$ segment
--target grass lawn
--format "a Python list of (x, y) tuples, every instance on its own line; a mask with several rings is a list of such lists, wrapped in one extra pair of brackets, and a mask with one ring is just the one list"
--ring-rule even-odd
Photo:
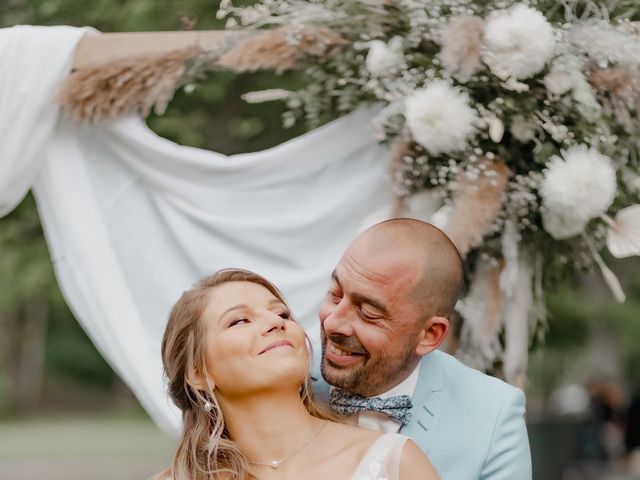
[(88, 479), (97, 480), (142, 480), (168, 466), (175, 442), (158, 429), (149, 419), (116, 417), (73, 417), (50, 419), (0, 422), (0, 479), (5, 480), (84, 480)]

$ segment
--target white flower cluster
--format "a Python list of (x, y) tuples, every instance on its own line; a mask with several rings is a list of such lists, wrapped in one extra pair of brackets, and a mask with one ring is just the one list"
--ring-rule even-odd
[(405, 100), (405, 114), (408, 127), (414, 139), (426, 149), (430, 154), (435, 155), (463, 150), (467, 146), (467, 141), (474, 133), (477, 120), (476, 112), (469, 106), (469, 99), (467, 95), (443, 80), (438, 80), (433, 82), (425, 88), (416, 91)]
[(400, 68), (404, 65), (404, 57), (402, 53), (402, 37), (394, 37), (388, 43), (378, 40), (370, 41), (370, 47), (365, 63), (366, 67), (371, 74), (375, 76), (381, 76), (390, 73)]
[[(554, 30), (542, 13), (522, 4), (517, 4), (510, 8), (496, 11), (489, 15), (486, 21), (470, 16), (453, 17), (442, 32), (443, 60), (446, 69), (453, 73), (459, 73), (461, 78), (465, 79), (478, 70), (481, 57), (494, 74), (503, 79), (522, 80), (539, 73), (547, 64), (554, 53), (555, 45)], [(478, 114), (471, 106), (468, 94), (443, 80), (437, 80), (407, 97), (405, 104), (405, 115), (408, 128), (414, 140), (433, 155), (454, 153), (466, 149), (478, 125)], [(395, 46), (387, 45), (382, 42), (372, 44), (367, 60), (367, 68), (373, 75), (381, 75), (401, 65), (404, 59), (398, 51), (400, 45), (398, 37), (394, 37)], [(500, 142), (504, 131), (503, 122), (495, 115), (489, 115), (487, 119), (490, 137), (495, 143)], [(576, 83), (572, 78), (567, 79), (563, 77), (554, 81), (562, 84), (562, 93)], [(516, 127), (523, 134), (516, 136), (531, 139), (529, 134)], [(550, 77), (547, 81), (551, 83), (554, 79)], [(569, 80), (573, 82), (565, 87)]]
[(505, 79), (509, 77), (519, 80), (528, 78), (538, 73), (543, 69), (554, 53), (555, 39), (553, 29), (542, 13), (522, 4), (518, 4), (510, 8), (493, 12), (489, 17), (486, 23), (484, 36), (485, 50), (483, 59), (496, 75)]
[(543, 213), (544, 228), (556, 239), (565, 239), (581, 233), (590, 220), (603, 214), (611, 206), (617, 190), (616, 171), (610, 158), (591, 148), (581, 145), (563, 152), (562, 157), (553, 156), (547, 167), (540, 191), (545, 209)]
[[(612, 254), (621, 257), (640, 254), (640, 206), (631, 205), (640, 201), (640, 51), (639, 29), (626, 19), (628, 2), (604, 2), (577, 15), (574, 2), (547, 0), (488, 0), (480, 3), (467, 0), (397, 0), (390, 2), (375, 0), (260, 0), (252, 6), (233, 10), (228, 0), (220, 4), (253, 30), (286, 25), (327, 29), (341, 37), (336, 48), (327, 53), (328, 62), (311, 55), (300, 55), (308, 86), (296, 92), (262, 92), (259, 98), (287, 98), (287, 121), (303, 118), (315, 127), (332, 115), (346, 113), (369, 101), (384, 104), (373, 119), (379, 141), (398, 144), (392, 173), (394, 193), (404, 198), (428, 191), (444, 201), (447, 224), (459, 222), (458, 232), (477, 228), (474, 258), (506, 259), (507, 253), (495, 249), (506, 237), (506, 225), (512, 225), (518, 249), (541, 256), (555, 256), (555, 265), (599, 267), (610, 286), (614, 283), (597, 251), (606, 244)], [(493, 218), (480, 222), (487, 211), (496, 212)], [(500, 179), (489, 175), (502, 170)]]

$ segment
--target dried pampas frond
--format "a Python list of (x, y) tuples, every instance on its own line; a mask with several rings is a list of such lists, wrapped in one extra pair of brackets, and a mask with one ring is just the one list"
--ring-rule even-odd
[(487, 234), (502, 209), (502, 197), (508, 182), (510, 171), (502, 161), (486, 161), (486, 167), (479, 175), (470, 177), (468, 172), (463, 172), (458, 179), (457, 188), (453, 195), (451, 207), (444, 230), (456, 246), (463, 257), (473, 248), (480, 245), (485, 234)]
[(483, 19), (473, 16), (458, 16), (452, 18), (442, 32), (441, 38), (442, 48), (442, 59), (443, 65), (450, 73), (459, 74), (463, 79), (467, 79), (477, 71), (481, 65), (481, 54), (483, 43), (484, 27), (485, 25)]
[(593, 87), (600, 91), (610, 93), (614, 95), (623, 96), (627, 95), (633, 88), (636, 77), (632, 71), (623, 67), (612, 67), (601, 69), (597, 68), (589, 71), (589, 81)]
[(500, 356), (502, 349), (499, 339), (499, 333), (502, 327), (503, 295), (500, 285), (500, 278), (505, 264), (494, 260), (481, 261), (476, 267), (468, 294), (460, 304), (458, 308), (464, 320), (461, 335), (459, 356), (464, 363), (475, 368), (485, 371), (491, 368), (496, 359)]
[(603, 109), (606, 114), (615, 116), (618, 121), (629, 132), (635, 131), (637, 121), (630, 111), (630, 108), (640, 112), (640, 68), (611, 67), (609, 68), (592, 68), (588, 73), (588, 80), (594, 89), (601, 93), (601, 102)]
[(621, 67), (612, 67), (603, 69), (595, 68), (590, 71), (588, 77), (589, 82), (597, 91), (608, 94), (612, 97), (624, 103), (624, 107), (630, 106), (640, 111), (640, 70), (637, 68), (633, 69)]
[(72, 73), (64, 82), (55, 98), (56, 102), (74, 119), (94, 123), (115, 118), (138, 110), (145, 117), (153, 110), (159, 113), (163, 112), (187, 70), (188, 63), (199, 55), (200, 49), (195, 46), (161, 55), (148, 55), (114, 61), (102, 66), (80, 70)]
[(239, 72), (251, 72), (263, 69), (272, 69), (279, 73), (293, 68), (306, 56), (323, 56), (344, 42), (343, 38), (338, 34), (326, 28), (302, 28), (282, 27), (277, 29), (264, 31), (241, 42), (232, 49), (220, 57), (216, 63), (217, 66)]
[(501, 244), (502, 254), (505, 264), (500, 280), (500, 287), (506, 296), (511, 296), (518, 280), (519, 248), (519, 234), (517, 228), (517, 220), (513, 219), (508, 219), (505, 223), (501, 240)]
[(505, 296), (504, 320), (505, 326), (505, 349), (503, 359), (503, 368), (506, 381), (520, 388), (525, 387), (531, 326), (532, 308), (534, 303), (533, 294), (533, 269), (531, 263), (526, 259), (521, 257), (518, 261), (517, 278), (510, 295)]
[[(391, 156), (389, 166), (389, 173), (392, 179), (399, 179), (402, 175), (402, 167), (403, 157), (404, 157), (412, 153), (412, 149), (408, 140), (402, 137), (398, 137), (391, 146)], [(401, 216), (407, 211), (407, 204), (406, 199), (394, 192), (394, 194), (391, 211), (392, 218)]]

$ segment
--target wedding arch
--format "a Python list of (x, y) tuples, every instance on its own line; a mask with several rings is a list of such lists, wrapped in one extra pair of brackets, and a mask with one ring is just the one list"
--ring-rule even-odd
[[(309, 332), (317, 338), (316, 311), (338, 256), (358, 231), (379, 220), (400, 215), (426, 219), (444, 228), (467, 260), (468, 292), (458, 308), (464, 320), (460, 357), (480, 369), (500, 361), (508, 381), (523, 386), (530, 339), (545, 326), (544, 295), (550, 268), (592, 268), (599, 269), (618, 300), (625, 294), (599, 254), (605, 246), (618, 257), (640, 254), (640, 164), (638, 159), (640, 50), (636, 23), (598, 18), (571, 18), (560, 27), (533, 7), (509, 1), (510, 6), (417, 12), (414, 2), (361, 2), (354, 12), (348, 2), (316, 2), (312, 5), (283, 0), (240, 9), (222, 2), (221, 15), (229, 18), (230, 31), (111, 34), (66, 27), (16, 27), (0, 30), (0, 55), (4, 71), (0, 85), (0, 216), (12, 210), (30, 189), (34, 193), (61, 289), (82, 327), (160, 426), (174, 432), (179, 420), (165, 395), (158, 347), (168, 309), (184, 288), (209, 271), (231, 265), (257, 270), (280, 285)], [(198, 80), (196, 75), (211, 67), (240, 71), (301, 69), (309, 78), (309, 86), (297, 92), (274, 90), (249, 93), (247, 101), (287, 101), (290, 123), (301, 116), (317, 126), (328, 109), (344, 116), (293, 140), (262, 152), (230, 156), (177, 145), (153, 134), (140, 119), (154, 109), (161, 113), (177, 88)], [(518, 56), (501, 44), (500, 32), (518, 41)], [(525, 23), (535, 26), (536, 39), (526, 38)], [(367, 17), (369, 32), (363, 33), (356, 23)]]

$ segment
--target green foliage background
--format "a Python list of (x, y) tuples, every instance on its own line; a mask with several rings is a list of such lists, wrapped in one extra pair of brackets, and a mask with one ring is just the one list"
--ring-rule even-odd
[[(94, 391), (101, 395), (113, 395), (122, 389), (116, 376), (88, 340), (69, 311), (57, 287), (33, 198), (29, 196), (17, 209), (0, 221), (0, 335), (5, 355), (0, 355), (0, 411), (20, 412), (21, 406), (11, 405), (8, 400), (14, 387), (11, 382), (11, 344), (19, 341), (7, 320), (36, 299), (45, 302), (49, 309), (46, 339), (45, 376), (43, 397), (60, 399), (61, 409), (75, 405), (67, 400), (78, 392)], [(294, 88), (305, 80), (291, 74), (282, 76), (266, 73), (243, 75), (218, 72), (210, 74), (190, 95), (179, 90), (164, 116), (150, 116), (147, 123), (160, 135), (179, 143), (230, 154), (268, 148), (303, 132), (302, 125), (287, 131), (281, 125), (283, 106), (275, 103), (248, 106), (239, 97), (244, 92), (275, 87)], [(584, 346), (603, 326), (615, 337), (624, 363), (622, 371), (625, 379), (637, 375), (640, 361), (640, 280), (637, 261), (618, 263), (629, 298), (625, 305), (615, 305), (607, 292), (602, 292), (597, 279), (587, 285), (568, 284), (549, 298), (550, 320), (546, 343), (537, 345), (531, 360), (531, 391), (547, 394), (559, 384), (569, 381), (567, 372), (575, 372)], [(215, 19), (218, 1), (190, 0), (173, 1), (155, 0), (3, 0), (0, 12), (0, 27), (21, 24), (91, 26), (104, 32), (175, 30), (194, 21), (196, 29), (219, 29), (223, 26)], [(590, 372), (583, 372), (585, 380)]]

